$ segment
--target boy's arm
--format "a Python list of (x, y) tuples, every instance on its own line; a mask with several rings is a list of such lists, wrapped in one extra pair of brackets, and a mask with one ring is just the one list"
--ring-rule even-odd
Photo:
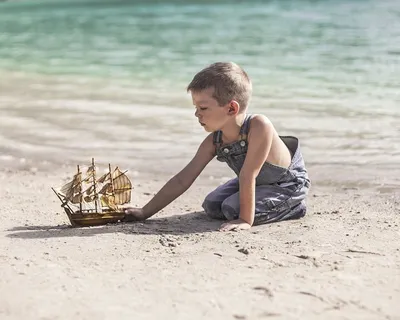
[(144, 220), (150, 217), (169, 204), (187, 190), (192, 184), (203, 170), (208, 163), (212, 160), (215, 155), (215, 148), (213, 142), (213, 134), (209, 134), (200, 145), (194, 157), (180, 172), (170, 179), (148, 203), (142, 208), (143, 214), (142, 220)]
[(248, 150), (244, 164), (239, 175), (240, 214), (239, 218), (251, 226), (254, 222), (255, 206), (255, 180), (267, 158), (271, 148), (274, 131), (272, 123), (265, 117), (257, 115), (251, 120), (251, 129), (248, 138)]

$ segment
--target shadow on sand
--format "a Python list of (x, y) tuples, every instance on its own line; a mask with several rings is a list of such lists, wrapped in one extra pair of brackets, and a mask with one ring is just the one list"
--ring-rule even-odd
[(6, 236), (12, 238), (27, 239), (54, 238), (67, 237), (88, 237), (100, 234), (115, 233), (135, 234), (144, 235), (159, 235), (164, 234), (179, 235), (201, 233), (212, 232), (217, 231), (221, 221), (211, 219), (203, 212), (191, 212), (191, 213), (175, 215), (166, 217), (154, 218), (141, 222), (123, 223), (110, 224), (102, 226), (92, 227), (73, 228), (69, 225), (47, 226), (43, 225), (39, 226), (30, 226), (16, 227), (6, 230), (10, 233)]

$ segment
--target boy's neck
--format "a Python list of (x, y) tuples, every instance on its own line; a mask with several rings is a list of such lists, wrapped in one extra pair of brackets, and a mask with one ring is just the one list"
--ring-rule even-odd
[(239, 114), (233, 119), (229, 122), (221, 129), (222, 133), (222, 140), (226, 143), (230, 143), (238, 140), (240, 130), (244, 122), (246, 115), (244, 112), (243, 114)]

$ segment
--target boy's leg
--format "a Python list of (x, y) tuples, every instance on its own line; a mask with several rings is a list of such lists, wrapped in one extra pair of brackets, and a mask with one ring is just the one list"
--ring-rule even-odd
[(207, 195), (202, 205), (203, 208), (206, 214), (211, 217), (217, 219), (226, 219), (221, 209), (222, 204), (226, 199), (239, 191), (239, 183), (238, 178), (233, 178), (235, 179), (230, 180), (224, 184), (219, 186), (213, 191)]
[(277, 207), (272, 210), (268, 211), (267, 210), (263, 212), (261, 211), (256, 214), (255, 217), (254, 225), (258, 225), (276, 222), (287, 220), (298, 219), (304, 217), (306, 213), (306, 203), (304, 199), (301, 202), (290, 208), (281, 208)]
[[(304, 216), (306, 212), (305, 197), (307, 193), (307, 189), (303, 188), (295, 191), (276, 186), (267, 185), (267, 186), (256, 186), (255, 203), (255, 216), (254, 225), (300, 218)], [(226, 219), (231, 220), (238, 219), (240, 211), (239, 192), (238, 192), (225, 199), (225, 200), (222, 204), (222, 213)]]

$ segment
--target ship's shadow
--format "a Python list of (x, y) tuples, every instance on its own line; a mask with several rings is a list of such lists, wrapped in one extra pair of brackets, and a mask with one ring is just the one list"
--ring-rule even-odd
[(179, 235), (212, 232), (217, 231), (222, 221), (215, 220), (208, 217), (204, 212), (197, 211), (191, 213), (172, 215), (173, 216), (153, 218), (142, 222), (122, 223), (110, 224), (102, 226), (92, 227), (82, 227), (74, 228), (69, 225), (45, 226), (47, 225), (35, 226), (26, 225), (21, 227), (16, 227), (6, 230), (11, 232), (6, 236), (12, 238), (27, 239), (73, 237), (87, 237), (110, 233), (123, 233), (131, 235), (159, 235), (164, 234)]

